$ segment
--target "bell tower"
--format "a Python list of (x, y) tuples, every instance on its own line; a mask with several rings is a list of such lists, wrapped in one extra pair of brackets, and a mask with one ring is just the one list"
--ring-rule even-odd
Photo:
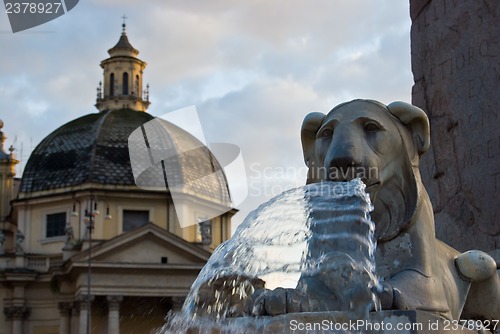
[[(14, 185), (15, 165), (20, 162), (16, 159), (13, 153), (14, 149), (12, 146), (9, 149), (10, 153), (6, 153), (4, 149), (4, 144), (6, 137), (1, 130), (4, 124), (0, 119), (0, 224), (6, 221), (9, 215), (11, 206), (11, 200), (13, 200), (15, 195)], [(0, 251), (1, 254), (1, 248)]]
[[(110, 57), (102, 61), (100, 65), (104, 69), (103, 77), (103, 81), (99, 82), (97, 90), (97, 98), (95, 106), (100, 111), (121, 109), (126, 108), (138, 111), (145, 111), (150, 104), (149, 99), (149, 85), (143, 86), (143, 71), (147, 63), (137, 58), (139, 51), (134, 48), (130, 43), (126, 34), (126, 26), (125, 21), (122, 25), (122, 33), (118, 42), (114, 47), (108, 50)], [(123, 20), (127, 19), (124, 15)]]

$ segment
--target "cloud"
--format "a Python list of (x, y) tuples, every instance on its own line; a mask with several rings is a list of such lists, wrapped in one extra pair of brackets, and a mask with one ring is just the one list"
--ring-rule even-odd
[[(276, 191), (303, 181), (303, 164), (299, 133), (302, 120), (307, 113), (313, 111), (327, 111), (337, 104), (353, 98), (373, 98), (386, 103), (396, 100), (410, 101), (412, 81), (410, 64), (409, 35), (410, 20), (407, 1), (373, 1), (367, 0), (345, 1), (254, 0), (172, 1), (151, 0), (146, 3), (129, 0), (93, 0), (80, 3), (69, 13), (40, 27), (17, 34), (0, 33), (1, 50), (0, 57), (0, 109), (9, 145), (17, 135), (26, 150), (31, 136), (35, 145), (57, 127), (77, 117), (97, 111), (94, 107), (97, 83), (103, 78), (99, 62), (108, 57), (107, 50), (116, 44), (121, 32), (121, 15), (127, 14), (127, 34), (132, 45), (140, 51), (139, 57), (148, 63), (143, 79), (151, 85), (151, 114), (158, 115), (190, 105), (196, 104), (209, 141), (230, 142), (240, 146), (245, 161), (261, 171), (268, 167), (278, 170), (293, 167), (299, 172), (256, 178), (263, 188), (264, 182)], [(245, 202), (234, 221), (241, 221), (248, 211), (272, 195), (272, 191), (263, 197), (254, 196)], [(10, 29), (2, 22), (0, 29)]]

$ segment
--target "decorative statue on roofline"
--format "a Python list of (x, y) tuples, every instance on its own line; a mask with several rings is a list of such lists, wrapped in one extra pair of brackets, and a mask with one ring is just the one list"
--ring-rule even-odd
[(24, 254), (23, 242), (24, 242), (25, 237), (23, 233), (18, 229), (16, 235), (16, 245), (15, 252), (18, 254)]

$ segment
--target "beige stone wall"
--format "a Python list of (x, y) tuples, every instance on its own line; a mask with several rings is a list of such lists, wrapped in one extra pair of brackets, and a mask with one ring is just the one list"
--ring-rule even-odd
[[(160, 227), (168, 230), (189, 242), (197, 242), (198, 226), (194, 225), (183, 228), (179, 224), (172, 201), (163, 195), (142, 194), (138, 193), (108, 194), (95, 194), (97, 201), (97, 210), (101, 213), (94, 218), (94, 229), (92, 237), (96, 240), (107, 240), (123, 233), (123, 210), (142, 210), (149, 211), (149, 219)], [(88, 207), (89, 196), (77, 196), (76, 200), (67, 194), (44, 199), (34, 200), (27, 200), (23, 203), (18, 203), (16, 207), (18, 227), (25, 234), (25, 251), (31, 253), (55, 254), (60, 253), (66, 240), (65, 236), (46, 238), (46, 218), (48, 214), (65, 212), (67, 220), (71, 223), (74, 233), (75, 239), (84, 239), (86, 228), (83, 218), (86, 206)], [(212, 219), (212, 243), (208, 248), (213, 250), (223, 241), (230, 237), (230, 214), (226, 214), (227, 217), (217, 217)], [(184, 207), (185, 214), (194, 222), (210, 213), (210, 207), (205, 203), (199, 204), (195, 203)], [(71, 215), (74, 206), (79, 215), (75, 217)], [(107, 208), (112, 219), (106, 219)]]
[(58, 333), (59, 329), (59, 320), (60, 318), (57, 306), (58, 299), (56, 293), (51, 291), (50, 286), (50, 278), (48, 275), (44, 275), (40, 281), (34, 283), (30, 283), (25, 289), (26, 306), (30, 308), (29, 322), (26, 324), (29, 329), (28, 333)]
[(53, 254), (60, 253), (63, 246), (65, 238), (64, 236), (51, 238), (46, 238), (46, 216), (49, 214), (64, 212), (71, 223), (75, 232), (75, 238), (78, 231), (78, 221), (70, 216), (72, 209), (73, 202), (68, 198), (62, 198), (53, 200), (47, 203), (36, 203), (29, 205), (18, 207), (18, 212), (17, 217), (18, 227), (25, 236), (24, 245), (25, 252), (34, 253), (38, 253)]
[[(94, 267), (92, 278), (92, 293), (103, 295), (110, 294), (120, 294), (134, 296), (147, 296), (151, 297), (162, 296), (186, 296), (198, 273), (189, 272), (185, 273), (177, 271), (168, 271), (170, 275), (157, 275), (158, 270), (143, 270), (139, 272), (132, 273), (128, 271), (118, 269), (114, 269), (112, 274), (110, 270), (99, 270)], [(87, 278), (86, 273), (82, 273), (76, 280), (75, 285), (75, 292), (85, 294), (87, 290)], [(167, 268), (162, 271), (167, 273)]]
[[(203, 263), (204, 255), (197, 257), (196, 253), (184, 252), (173, 244), (171, 249), (165, 245), (165, 241), (156, 235), (145, 234), (146, 241), (138, 237), (136, 244), (125, 243), (112, 251), (94, 259), (92, 270), (92, 293), (95, 297), (92, 307), (92, 330), (96, 333), (107, 331), (108, 314), (106, 295), (125, 295), (127, 302), (120, 308), (123, 312), (120, 323), (121, 333), (139, 333), (162, 326), (167, 309), (165, 305), (157, 306), (159, 298), (169, 296), (181, 297), (186, 296)], [(97, 200), (97, 210), (101, 213), (96, 217), (93, 238), (98, 243), (103, 240), (109, 240), (123, 233), (123, 210), (147, 210), (150, 214), (150, 220), (161, 228), (166, 229), (189, 242), (197, 242), (198, 225), (181, 228), (171, 199), (164, 194), (132, 191), (101, 191), (91, 193)], [(26, 253), (31, 253), (60, 255), (65, 241), (65, 237), (45, 238), (46, 214), (65, 212), (67, 217), (73, 228), (76, 239), (84, 236), (85, 226), (82, 220), (90, 191), (60, 193), (34, 198), (25, 198), (17, 202), (15, 208), (16, 221), (21, 231), (25, 234), (24, 249)], [(24, 289), (18, 289), (17, 297), (25, 300), (25, 305), (31, 309), (29, 317), (23, 322), (23, 331), (28, 334), (54, 334), (59, 332), (61, 316), (57, 304), (62, 301), (71, 302), (79, 295), (85, 295), (87, 291), (87, 270), (83, 261), (63, 280), (58, 279), (58, 291), (54, 290), (50, 274), (40, 274), (34, 282), (28, 282)], [(207, 250), (213, 249), (230, 236), (230, 222), (231, 212), (222, 217), (212, 218), (212, 244), (203, 247)], [(194, 221), (210, 212), (210, 203), (199, 202), (183, 208)], [(48, 270), (49, 261), (43, 257), (27, 254), (23, 258), (26, 265), (40, 262), (40, 267), (33, 268), (42, 272)], [(4, 299), (12, 304), (13, 290), (9, 283), (0, 283), (0, 311), (4, 308)], [(9, 334), (12, 326), (1, 311), (0, 318), (0, 334)], [(14, 257), (3, 257), (0, 266), (7, 267), (7, 259), (11, 262), (11, 266), (16, 262)], [(71, 327), (79, 327), (78, 317), (73, 316)], [(140, 307), (129, 301), (135, 299), (145, 301)], [(74, 204), (79, 217), (71, 216)], [(161, 257), (168, 257), (167, 265), (161, 263)], [(108, 206), (111, 219), (105, 219)], [(154, 311), (149, 314), (141, 314), (145, 309)]]

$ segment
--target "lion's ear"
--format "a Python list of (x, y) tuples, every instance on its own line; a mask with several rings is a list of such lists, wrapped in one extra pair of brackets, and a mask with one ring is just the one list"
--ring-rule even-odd
[(304, 159), (307, 166), (309, 166), (312, 158), (314, 154), (314, 144), (316, 137), (317, 132), (321, 126), (326, 115), (322, 113), (318, 112), (312, 112), (307, 115), (304, 119), (301, 129), (301, 137)]
[(430, 129), (428, 117), (423, 110), (406, 102), (397, 101), (388, 105), (387, 107), (390, 113), (399, 119), (411, 132), (416, 150), (421, 155), (428, 150), (430, 143)]

